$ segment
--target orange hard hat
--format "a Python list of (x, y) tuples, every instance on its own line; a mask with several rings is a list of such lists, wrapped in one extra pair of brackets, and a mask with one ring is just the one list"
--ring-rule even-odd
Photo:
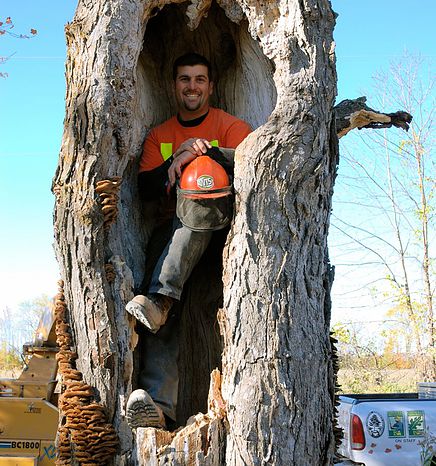
[(232, 187), (228, 176), (224, 168), (218, 163), (208, 156), (204, 155), (196, 158), (188, 165), (184, 169), (180, 178), (177, 190), (177, 201), (176, 212), (183, 225), (194, 231), (204, 231), (217, 230), (225, 227), (230, 223), (233, 212), (233, 204)]
[(224, 168), (218, 163), (208, 156), (197, 156), (191, 163), (186, 166), (182, 173), (179, 184), (181, 189), (188, 196), (192, 198), (215, 198), (228, 195), (231, 191), (229, 178)]

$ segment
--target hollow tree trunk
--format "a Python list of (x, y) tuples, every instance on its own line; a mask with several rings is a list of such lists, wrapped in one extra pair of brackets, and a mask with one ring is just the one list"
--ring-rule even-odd
[[(330, 344), (329, 339), (331, 273), (327, 253), (327, 235), (337, 157), (332, 107), (336, 89), (331, 36), (334, 19), (328, 2), (290, 2), (279, 2), (280, 10), (252, 11), (249, 17), (250, 24), (262, 24), (266, 34), (259, 33), (260, 40), (271, 47), (268, 55), (275, 63), (275, 81), (278, 92), (277, 105), (268, 122), (245, 140), (238, 150), (238, 162), (236, 166), (236, 215), (225, 251), (224, 287), (225, 339), (223, 396), (228, 405), (229, 434), (227, 440), (227, 464), (323, 465), (331, 462), (333, 409), (332, 404), (329, 365)], [(244, 154), (256, 154), (253, 160)]]
[[(223, 276), (220, 249), (212, 249), (194, 273), (196, 287), (188, 282), (180, 306), (182, 322), (178, 419), (180, 424), (201, 409), (205, 413), (210, 370), (220, 363), (221, 343), (215, 318), (218, 307), (223, 344), (223, 389), (228, 425), (218, 420), (202, 431), (208, 439), (196, 456), (198, 464), (221, 464), (328, 465), (333, 452), (333, 377), (329, 336), (331, 271), (327, 251), (327, 235), (337, 157), (333, 111), (336, 83), (332, 36), (334, 17), (328, 0), (241, 1), (101, 0), (90, 3), (80, 0), (73, 22), (65, 27), (68, 45), (66, 113), (63, 142), (54, 182), (56, 247), (78, 359), (76, 365), (86, 382), (95, 387), (97, 400), (104, 404), (121, 440), (116, 464), (157, 464), (159, 456), (145, 456), (140, 444), (132, 452), (133, 438), (123, 418), (127, 396), (135, 386), (141, 352), (134, 352), (138, 337), (124, 307), (143, 278), (146, 248), (152, 227), (152, 219), (141, 211), (136, 190), (136, 171), (142, 143), (149, 129), (174, 113), (171, 90), (171, 64), (178, 55), (193, 49), (211, 58), (215, 73), (216, 91), (214, 104), (242, 118), (257, 129), (237, 149), (235, 174), (236, 214), (224, 251)], [(148, 432), (137, 432), (147, 450), (156, 439)], [(172, 436), (162, 436), (158, 442), (169, 443)], [(183, 460), (172, 457), (172, 464), (183, 464)], [(223, 303), (221, 276), (225, 285)]]

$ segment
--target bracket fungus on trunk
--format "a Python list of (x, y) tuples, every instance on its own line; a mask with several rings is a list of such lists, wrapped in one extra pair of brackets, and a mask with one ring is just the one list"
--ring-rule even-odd
[(57, 451), (56, 464), (60, 466), (74, 464), (78, 462), (83, 465), (103, 465), (113, 458), (117, 450), (119, 441), (112, 424), (108, 422), (104, 406), (94, 401), (95, 393), (93, 387), (83, 381), (83, 374), (75, 368), (75, 362), (78, 354), (73, 350), (71, 333), (68, 318), (68, 312), (63, 291), (63, 283), (59, 282), (59, 291), (55, 299), (56, 336), (59, 350), (56, 356), (62, 389), (58, 402), (60, 418), (57, 440)]

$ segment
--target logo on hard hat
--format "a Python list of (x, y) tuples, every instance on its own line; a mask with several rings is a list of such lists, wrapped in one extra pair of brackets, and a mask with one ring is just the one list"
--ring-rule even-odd
[(201, 175), (197, 180), (197, 186), (201, 189), (209, 189), (213, 188), (214, 184), (214, 179), (212, 176), (208, 175)]

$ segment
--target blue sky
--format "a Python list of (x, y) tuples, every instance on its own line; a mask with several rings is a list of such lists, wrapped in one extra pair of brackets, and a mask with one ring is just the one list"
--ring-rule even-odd
[[(0, 281), (1, 285), (0, 310), (7, 306), (14, 309), (19, 302), (31, 299), (43, 293), (51, 295), (55, 293), (58, 274), (52, 246), (53, 241), (52, 224), (53, 197), (50, 191), (51, 182), (57, 162), (63, 126), (65, 85), (64, 74), (65, 50), (64, 25), (73, 18), (76, 2), (69, 0), (58, 1), (2, 0), (1, 21), (10, 15), (15, 23), (15, 32), (26, 33), (32, 28), (38, 29), (38, 35), (30, 40), (19, 40), (0, 35), (0, 56), (6, 56), (15, 53), (1, 68), (1, 72), (9, 72), (9, 78), (0, 80), (1, 111), (0, 116), (0, 211), (2, 219), (0, 234)], [(338, 100), (357, 97), (371, 86), (371, 78), (380, 70), (387, 67), (390, 61), (401, 56), (406, 49), (434, 59), (436, 47), (434, 19), (436, 15), (436, 0), (420, 0), (413, 2), (402, 0), (333, 0), (333, 7), (339, 15), (335, 32), (338, 78)]]
[(57, 162), (63, 126), (65, 84), (64, 75), (65, 50), (64, 25), (73, 18), (76, 3), (72, 1), (53, 2), (46, 0), (36, 2), (27, 0), (3, 1), (0, 15), (2, 22), (9, 15), (15, 24), (13, 32), (28, 34), (31, 27), (38, 30), (38, 35), (30, 40), (18, 40), (4, 35), (0, 37), (0, 55), (7, 56), (14, 54), (5, 64), (1, 65), (1, 71), (9, 74), (9, 78), (0, 80), (1, 111), (0, 116), (0, 211), (2, 219), (2, 227), (0, 231), (0, 281), (1, 285), (0, 310), (7, 306), (14, 308), (18, 303), (46, 293), (52, 296), (55, 292), (58, 273), (52, 246), (53, 240), (52, 223), (53, 198), (50, 190), (51, 182)]

